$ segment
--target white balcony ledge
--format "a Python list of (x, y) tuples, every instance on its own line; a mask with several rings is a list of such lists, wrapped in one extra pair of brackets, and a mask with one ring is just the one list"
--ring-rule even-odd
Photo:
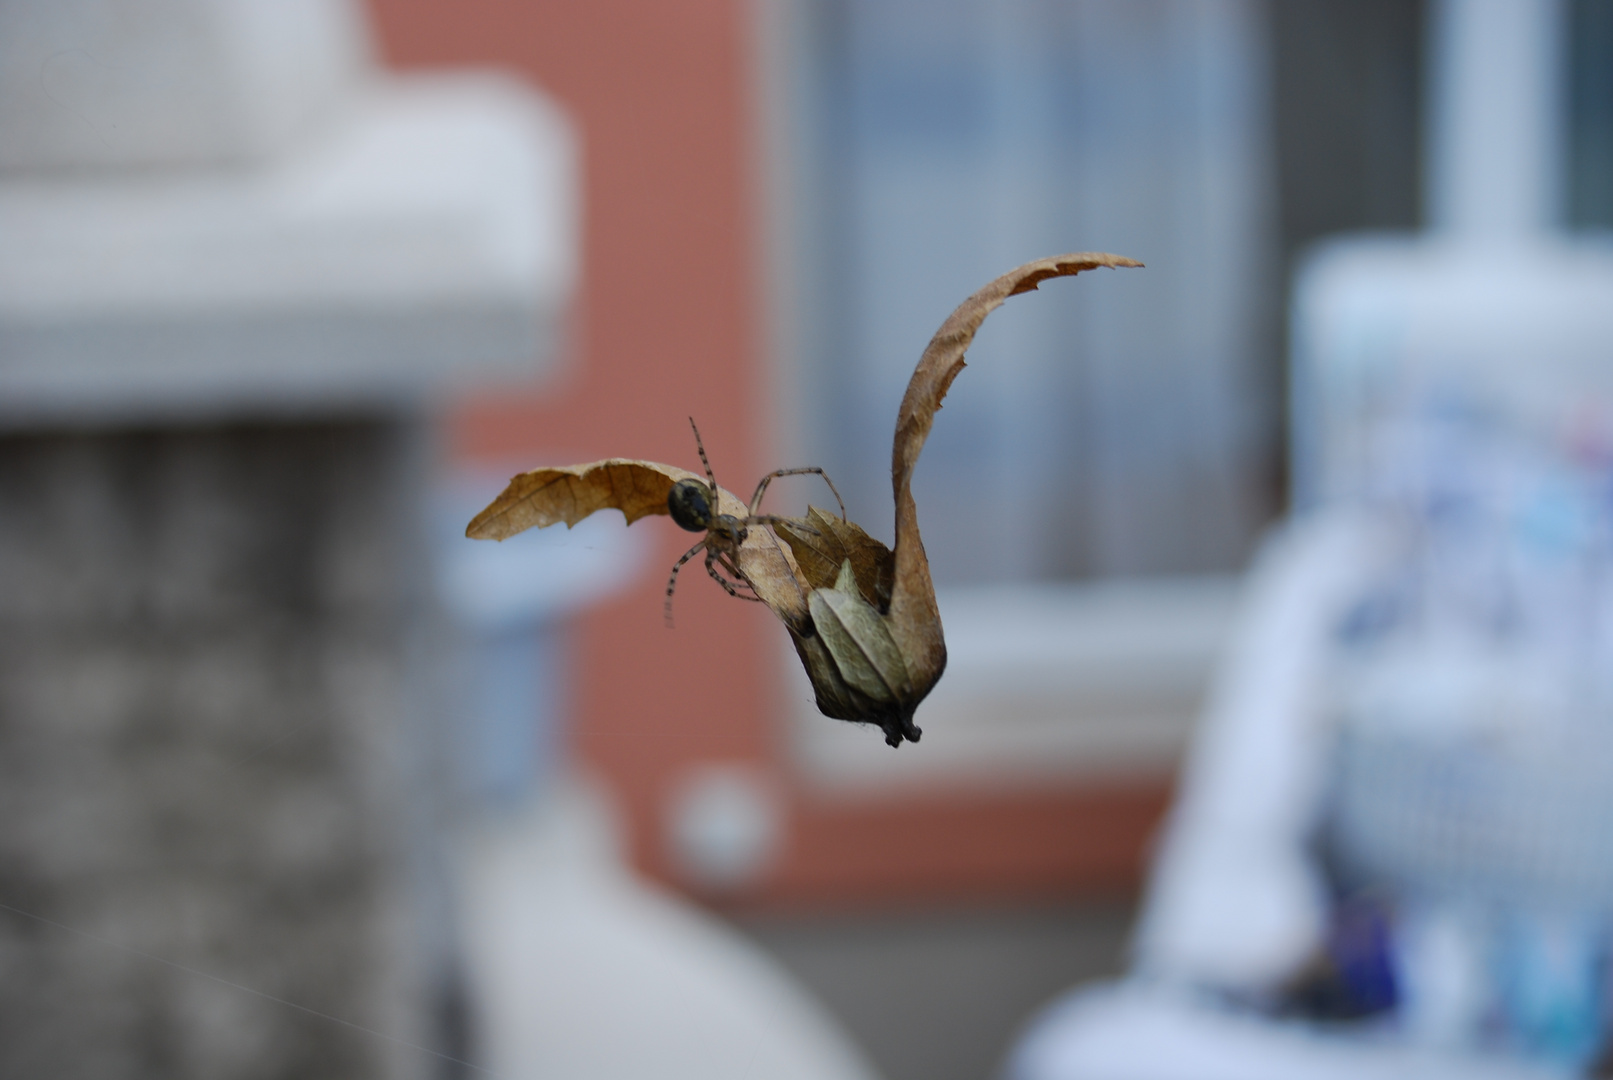
[(809, 782), (831, 789), (886, 790), (893, 784), (970, 783), (993, 786), (1042, 781), (1163, 779), (1175, 774), (1236, 615), (1241, 578), (1192, 577), (954, 589), (938, 595), (948, 646), (948, 670), (915, 717), (925, 734), (919, 747), (891, 753), (879, 745), (879, 731), (819, 716), (795, 656), (790, 656), (791, 729), (799, 766)]
[(513, 81), (484, 74), (375, 80), (340, 104), (318, 130), (266, 164), (161, 170), (10, 175), (0, 184), (0, 428), (162, 421), (399, 407), (465, 382), (532, 382), (554, 360), (562, 310), (576, 274), (576, 153), (568, 123), (544, 98)]

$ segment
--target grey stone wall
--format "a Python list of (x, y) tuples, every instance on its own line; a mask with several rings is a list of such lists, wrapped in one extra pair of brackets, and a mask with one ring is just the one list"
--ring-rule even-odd
[(421, 800), (420, 732), (429, 727), (430, 655), (420, 632), (428, 608), (418, 528), (419, 460), (405, 424), (358, 423), (0, 438), (0, 905), (0, 1078), (352, 1078), (442, 1075), (443, 1061), (355, 1029), (353, 1024), (455, 1054), (436, 1020), (445, 964), (433, 941), (423, 856), (432, 821)]

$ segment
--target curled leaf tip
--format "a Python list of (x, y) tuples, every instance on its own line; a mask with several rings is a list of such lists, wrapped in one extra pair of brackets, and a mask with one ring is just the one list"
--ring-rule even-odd
[(858, 528), (856, 536), (811, 538), (783, 526), (779, 530), (808, 579), (814, 634), (792, 633), (797, 651), (813, 683), (819, 709), (828, 716), (880, 725), (891, 745), (918, 740), (921, 730), (912, 723), (915, 710), (943, 674), (948, 656), (911, 488), (913, 469), (950, 385), (965, 365), (964, 356), (983, 320), (1009, 297), (1036, 289), (1041, 282), (1094, 269), (1142, 267), (1137, 260), (1107, 253), (1089, 252), (1054, 256), (1027, 263), (993, 280), (962, 303), (941, 325), (920, 358), (898, 411), (892, 454), (892, 481), (896, 515), (894, 549), (888, 549)]

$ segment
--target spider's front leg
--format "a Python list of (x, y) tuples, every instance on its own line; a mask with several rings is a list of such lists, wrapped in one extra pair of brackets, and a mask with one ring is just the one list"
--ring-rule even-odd
[(821, 535), (818, 530), (810, 526), (802, 519), (796, 519), (781, 517), (773, 515), (756, 515), (745, 518), (745, 526), (757, 523), (772, 525), (787, 525), (796, 530), (811, 535)]
[(750, 514), (755, 518), (765, 492), (773, 479), (785, 476), (812, 474), (821, 476), (836, 498), (843, 521), (848, 520), (843, 500), (826, 472), (821, 467), (800, 467), (776, 470), (763, 477), (757, 487), (749, 507)]
[[(732, 596), (742, 599), (762, 602), (760, 596), (743, 594), (738, 590), (742, 587), (750, 590), (754, 594), (754, 588), (738, 569), (727, 553), (715, 551), (708, 548), (705, 564), (709, 574), (715, 580)], [(738, 580), (732, 582), (723, 576), (716, 568), (720, 565)]]
[[(666, 593), (664, 612), (665, 625), (669, 628), (673, 628), (672, 611), (672, 600), (678, 574), (682, 567), (701, 550), (706, 547), (706, 540), (702, 539), (682, 556), (674, 566), (669, 577)], [(708, 565), (709, 567), (710, 554), (708, 550)]]

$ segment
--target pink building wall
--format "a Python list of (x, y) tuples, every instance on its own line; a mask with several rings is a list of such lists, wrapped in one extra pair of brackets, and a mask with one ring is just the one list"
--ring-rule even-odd
[[(593, 0), (584, 4), (508, 0), (370, 0), (386, 58), (393, 66), (494, 65), (520, 73), (557, 97), (579, 124), (584, 174), (583, 270), (567, 373), (538, 396), (465, 402), (451, 419), (450, 444), (461, 457), (548, 464), (610, 456), (640, 457), (699, 467), (686, 417), (696, 417), (720, 482), (740, 492), (778, 462), (769, 443), (757, 123), (752, 111), (754, 6), (739, 0)], [(818, 906), (1051, 897), (1133, 889), (1169, 789), (1168, 778), (1106, 786), (949, 790), (847, 801), (811, 793), (793, 778), (785, 754), (777, 626), (762, 606), (736, 603), (695, 569), (678, 590), (676, 632), (663, 628), (661, 570), (578, 621), (572, 751), (609, 783), (628, 820), (633, 858), (641, 870), (671, 881), (661, 815), (676, 784), (691, 767), (712, 761), (750, 763), (774, 777), (789, 803), (786, 849), (773, 874), (738, 902)], [(655, 566), (670, 566), (691, 540), (663, 518), (634, 525), (656, 536)], [(870, 738), (869, 753), (893, 752)]]

